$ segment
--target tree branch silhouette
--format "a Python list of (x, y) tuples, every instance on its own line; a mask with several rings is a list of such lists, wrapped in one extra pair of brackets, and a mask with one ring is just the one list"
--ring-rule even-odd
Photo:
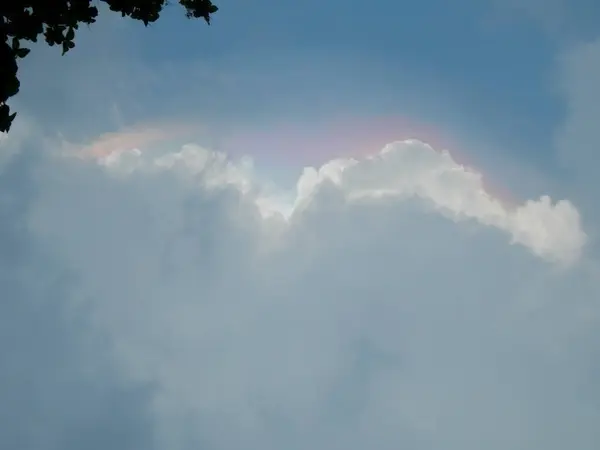
[[(41, 35), (49, 46), (61, 46), (63, 55), (75, 46), (76, 32), (81, 24), (89, 25), (95, 22), (99, 11), (92, 0), (4, 0), (0, 5), (0, 78), (0, 132), (8, 132), (17, 113), (11, 111), (7, 101), (19, 92), (20, 84), (18, 77), (18, 60), (27, 56), (31, 50), (22, 44), (27, 41), (36, 42)], [(140, 21), (147, 25), (158, 20), (165, 6), (169, 5), (169, 0), (97, 0), (108, 5), (111, 10)], [(178, 0), (179, 4), (184, 7), (186, 18), (202, 18), (210, 25), (211, 15), (219, 9), (209, 0)]]

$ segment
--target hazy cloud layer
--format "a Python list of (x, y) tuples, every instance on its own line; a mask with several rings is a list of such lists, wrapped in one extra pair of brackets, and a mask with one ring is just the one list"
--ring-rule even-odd
[(11, 158), (6, 155), (8, 142), (14, 144), (19, 131), (0, 144), (0, 150), (6, 158), (0, 169), (1, 204), (0, 209), (0, 282), (2, 297), (0, 304), (0, 399), (0, 447), (7, 448), (38, 449), (50, 450), (87, 448), (100, 450), (109, 447), (117, 449), (154, 448), (154, 441), (147, 431), (152, 425), (153, 418), (148, 409), (147, 385), (130, 385), (118, 375), (102, 331), (93, 332), (86, 304), (76, 301), (79, 296), (75, 289), (77, 276), (62, 263), (60, 254), (46, 252), (47, 245), (30, 232), (28, 224), (33, 205), (43, 186), (35, 181), (34, 169), (39, 163), (38, 155), (29, 148)]
[(1, 432), (2, 445), (36, 449), (93, 448), (245, 449), (250, 448), (436, 448), (465, 449), (523, 447), (533, 449), (596, 448), (599, 394), (593, 390), (597, 333), (598, 267), (579, 255), (585, 239), (573, 204), (546, 199), (509, 206), (482, 190), (479, 175), (456, 164), (450, 156), (417, 142), (396, 143), (365, 160), (340, 160), (304, 172), (296, 194), (266, 190), (247, 160), (233, 161), (195, 145), (165, 151), (159, 157), (132, 151), (95, 160), (67, 158), (45, 147), (43, 156), (30, 148), (45, 145), (24, 138), (19, 152), (3, 165), (3, 287), (15, 303), (2, 302), (12, 357), (2, 360), (1, 398), (16, 398), (1, 405), (3, 417), (14, 418)]

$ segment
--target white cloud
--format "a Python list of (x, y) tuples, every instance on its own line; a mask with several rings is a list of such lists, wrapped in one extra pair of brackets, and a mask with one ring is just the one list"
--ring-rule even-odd
[[(18, 269), (27, 282), (14, 281), (20, 289), (34, 289), (55, 313), (46, 317), (57, 336), (66, 317), (79, 310), (86, 323), (65, 338), (83, 348), (65, 353), (69, 363), (66, 371), (46, 379), (44, 361), (61, 353), (63, 343), (31, 351), (32, 366), (13, 358), (9, 364), (18, 371), (36, 370), (30, 389), (47, 394), (56, 421), (47, 422), (53, 434), (29, 448), (54, 449), (81, 427), (73, 417), (95, 416), (98, 430), (111, 418), (93, 411), (104, 411), (103, 398), (88, 398), (84, 406), (66, 390), (52, 396), (57, 384), (90, 378), (110, 392), (148, 382), (154, 388), (137, 397), (123, 397), (121, 424), (135, 423), (128, 435), (115, 431), (111, 448), (150, 447), (175, 449), (396, 448), (496, 449), (523, 446), (531, 449), (596, 448), (599, 397), (590, 387), (597, 331), (597, 281), (586, 260), (558, 273), (546, 260), (574, 261), (583, 243), (575, 207), (542, 199), (511, 208), (482, 191), (480, 176), (421, 143), (405, 141), (365, 160), (340, 160), (304, 173), (298, 184), (300, 200), (287, 220), (265, 220), (256, 200), (280, 193), (264, 191), (249, 162), (236, 163), (217, 153), (192, 145), (164, 155), (130, 151), (96, 164), (78, 159), (44, 158), (31, 160), (23, 150), (2, 177), (22, 198), (19, 204), (26, 205), (19, 217), (2, 203), (4, 223), (24, 257)], [(68, 269), (73, 282), (54, 281), (66, 294), (47, 296), (47, 280)], [(24, 328), (31, 320), (6, 310), (2, 315)], [(111, 348), (98, 352), (90, 343), (106, 338)], [(44, 418), (41, 404), (33, 403), (29, 411)], [(135, 417), (155, 421), (144, 428)], [(112, 368), (111, 377), (98, 370), (98, 366)], [(15, 337), (15, 349), (28, 349)], [(11, 386), (0, 383), (1, 395)], [(82, 436), (78, 446), (90, 448)], [(13, 235), (29, 230), (19, 241)]]
[(587, 237), (581, 228), (578, 210), (565, 199), (555, 203), (546, 195), (535, 201), (529, 200), (520, 205), (509, 205), (507, 200), (498, 199), (485, 190), (481, 174), (454, 161), (448, 150), (439, 152), (427, 144), (416, 140), (407, 140), (389, 144), (378, 153), (359, 160), (353, 158), (332, 160), (317, 169), (307, 167), (298, 181), (295, 195), (283, 192), (265, 192), (254, 175), (252, 160), (245, 158), (237, 164), (228, 160), (225, 154), (189, 144), (180, 151), (158, 156), (147, 157), (138, 149), (110, 153), (99, 158), (100, 163), (118, 171), (151, 170), (181, 170), (194, 176), (200, 175), (201, 186), (208, 188), (234, 186), (244, 195), (250, 195), (265, 217), (278, 213), (286, 219), (302, 214), (302, 209), (307, 208), (324, 183), (329, 183), (336, 187), (347, 202), (358, 202), (387, 197), (398, 202), (414, 197), (431, 204), (443, 214), (457, 220), (471, 219), (506, 232), (513, 242), (526, 246), (537, 255), (555, 262), (571, 264), (579, 258)]
[[(326, 178), (343, 187), (349, 199), (390, 196), (395, 198), (416, 197), (432, 202), (441, 212), (452, 216), (456, 219), (474, 219), (483, 224), (495, 227), (509, 233), (513, 241), (526, 246), (540, 256), (561, 262), (571, 263), (578, 258), (586, 236), (580, 228), (578, 212), (569, 201), (563, 201), (553, 204), (550, 198), (545, 196), (536, 201), (529, 201), (514, 207), (508, 206), (485, 191), (481, 175), (456, 163), (447, 151), (439, 153), (429, 146), (418, 141), (405, 141), (388, 145), (380, 153), (361, 162), (353, 161), (335, 161), (326, 165), (319, 170), (317, 178)], [(299, 182), (301, 192), (314, 176), (314, 172), (309, 170)]]

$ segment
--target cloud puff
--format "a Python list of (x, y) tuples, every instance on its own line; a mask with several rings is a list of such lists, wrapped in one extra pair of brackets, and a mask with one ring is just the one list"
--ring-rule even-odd
[(457, 220), (472, 219), (508, 233), (513, 242), (524, 245), (537, 255), (553, 261), (568, 264), (577, 261), (587, 238), (580, 225), (579, 213), (569, 201), (563, 200), (555, 203), (547, 196), (518, 205), (508, 205), (509, 201), (496, 198), (485, 190), (482, 175), (455, 162), (448, 151), (439, 152), (427, 144), (416, 140), (407, 140), (389, 144), (378, 153), (360, 160), (352, 158), (332, 160), (319, 168), (307, 167), (299, 179), (295, 193), (261, 192), (259, 182), (253, 174), (251, 160), (245, 158), (237, 165), (227, 159), (225, 154), (189, 144), (180, 151), (148, 158), (139, 150), (115, 151), (99, 158), (100, 163), (117, 171), (143, 170), (148, 171), (179, 169), (201, 177), (201, 186), (210, 188), (226, 186), (236, 187), (244, 195), (250, 195), (264, 216), (278, 212), (286, 218), (292, 215), (298, 216), (319, 195), (320, 187), (328, 183), (340, 192), (346, 202), (357, 202), (388, 197), (393, 202), (401, 202), (408, 198), (416, 198), (429, 203), (443, 214)]
[(312, 188), (311, 183), (325, 179), (343, 187), (349, 199), (357, 199), (389, 196), (398, 199), (414, 197), (431, 202), (438, 210), (457, 219), (474, 219), (485, 225), (493, 226), (508, 233), (513, 241), (529, 248), (537, 255), (557, 261), (570, 263), (577, 259), (585, 242), (585, 235), (580, 227), (578, 212), (569, 201), (559, 201), (554, 205), (548, 195), (511, 208), (485, 190), (481, 175), (456, 163), (447, 151), (439, 153), (426, 144), (412, 140), (387, 145), (380, 153), (361, 162), (337, 160), (325, 165), (318, 171), (308, 169), (298, 183), (302, 195), (307, 195), (302, 191)]
[[(156, 155), (135, 149), (90, 160), (17, 153), (4, 168), (2, 179), (14, 200), (2, 203), (4, 246), (13, 243), (13, 260), (22, 254), (13, 291), (29, 289), (19, 304), (36, 311), (37, 299), (46, 306), (41, 325), (30, 332), (31, 316), (7, 309), (2, 316), (23, 334), (9, 334), (16, 355), (29, 354), (31, 365), (15, 357), (4, 365), (32, 375), (22, 388), (24, 398), (40, 398), (10, 428), (39, 416), (49, 431), (28, 443), (29, 448), (46, 449), (49, 435), (59, 444), (79, 433), (78, 448), (105, 443), (114, 448), (224, 449), (335, 448), (436, 448), (465, 449), (521, 447), (535, 449), (596, 448), (600, 398), (593, 387), (598, 288), (596, 265), (580, 256), (585, 237), (574, 205), (545, 198), (509, 206), (484, 190), (480, 175), (455, 163), (450, 155), (416, 141), (398, 142), (363, 160), (340, 159), (303, 173), (294, 192), (279, 192), (258, 178), (249, 160), (232, 161), (222, 154), (194, 145)], [(20, 335), (28, 337), (47, 326), (44, 345), (32, 352)], [(45, 369), (60, 356), (68, 367), (58, 375)], [(84, 325), (76, 328), (64, 324), (76, 313)], [(2, 269), (3, 281), (12, 273), (7, 259)], [(113, 438), (112, 443), (89, 431), (90, 427)], [(570, 269), (557, 271), (554, 262), (570, 264)], [(2, 405), (2, 416), (10, 416), (12, 406)], [(0, 384), (3, 399), (11, 386)], [(85, 427), (77, 420), (93, 416)], [(1, 434), (2, 446), (13, 444)], [(53, 273), (69, 273), (67, 281)], [(48, 288), (50, 278), (58, 293)]]

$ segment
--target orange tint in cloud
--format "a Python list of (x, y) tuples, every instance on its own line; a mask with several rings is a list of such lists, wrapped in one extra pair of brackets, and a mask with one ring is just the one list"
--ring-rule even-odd
[(71, 153), (84, 158), (100, 158), (105, 157), (113, 153), (130, 150), (135, 148), (143, 151), (149, 147), (158, 143), (174, 139), (180, 139), (187, 136), (191, 136), (193, 132), (198, 130), (198, 126), (189, 124), (144, 124), (118, 131), (105, 133), (99, 136), (87, 144), (78, 146), (71, 143), (66, 144)]
[[(256, 160), (258, 167), (265, 166), (275, 168), (301, 168), (307, 166), (318, 166), (332, 159), (348, 157), (360, 158), (378, 152), (388, 143), (410, 139), (417, 139), (430, 145), (438, 151), (448, 150), (456, 162), (476, 171), (480, 171), (465, 152), (457, 150), (461, 147), (440, 128), (403, 117), (349, 117), (330, 121), (310, 122), (272, 122), (261, 125), (229, 125), (225, 127), (215, 126), (213, 130), (190, 123), (167, 123), (143, 124), (123, 130), (103, 134), (85, 146), (69, 145), (77, 156), (87, 158), (102, 158), (112, 153), (135, 149), (144, 151), (159, 143), (177, 140), (188, 139), (184, 143), (193, 142), (201, 145), (207, 143), (202, 141), (209, 131), (218, 136), (218, 149), (235, 158), (249, 156)], [(509, 190), (491, 182), (488, 177), (483, 177), (486, 191), (507, 205), (516, 204)], [(175, 147), (168, 151), (177, 151)]]

